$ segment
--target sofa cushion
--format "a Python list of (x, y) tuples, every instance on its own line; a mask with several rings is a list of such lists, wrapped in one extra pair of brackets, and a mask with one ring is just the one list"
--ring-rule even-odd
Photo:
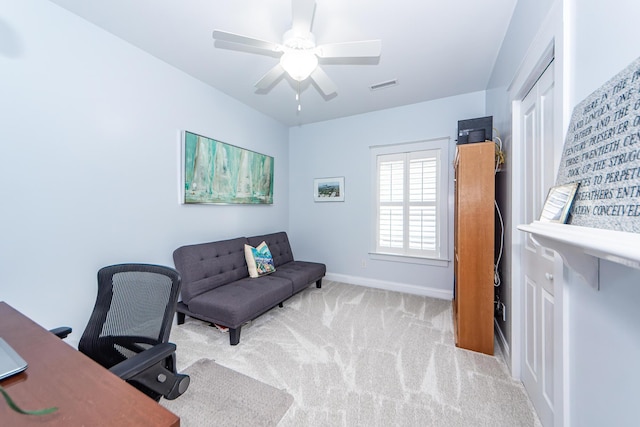
[(176, 269), (180, 272), (183, 284), (189, 284), (181, 288), (182, 301), (190, 305), (191, 300), (195, 297), (211, 290), (249, 276), (244, 253), (244, 245), (248, 242), (245, 237), (228, 240), (184, 246), (175, 250), (173, 256)]
[(291, 248), (286, 232), (278, 232), (276, 233), (268, 234), (260, 236), (249, 237), (247, 240), (250, 245), (255, 247), (264, 241), (268, 246), (273, 258), (276, 269), (281, 265), (290, 262), (294, 260), (293, 254)]
[(198, 295), (191, 299), (188, 307), (191, 312), (205, 316), (218, 324), (232, 328), (239, 327), (288, 298), (291, 294), (292, 283), (285, 278), (268, 275), (253, 279), (248, 277), (241, 279), (232, 285), (219, 287), (206, 293)]
[(247, 244), (244, 245), (245, 257), (250, 277), (256, 278), (262, 275), (273, 273), (275, 270), (274, 262), (268, 247), (264, 241), (255, 248)]
[(312, 283), (318, 280), (324, 276), (326, 271), (325, 265), (317, 263), (301, 261), (293, 261), (279, 266), (277, 270), (272, 275), (289, 279), (292, 283), (294, 294), (308, 287)]

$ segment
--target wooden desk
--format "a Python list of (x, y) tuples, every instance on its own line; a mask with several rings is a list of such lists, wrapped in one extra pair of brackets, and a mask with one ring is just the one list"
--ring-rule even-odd
[(44, 416), (22, 415), (15, 412), (0, 397), (0, 424), (4, 426), (62, 426), (66, 427), (85, 426), (163, 426), (180, 427), (180, 418), (162, 406), (58, 338), (4, 302), (0, 302), (0, 334), (29, 364), (26, 371), (0, 381), (0, 385), (6, 389), (18, 406), (26, 410), (34, 410), (55, 406), (59, 408), (56, 412)]

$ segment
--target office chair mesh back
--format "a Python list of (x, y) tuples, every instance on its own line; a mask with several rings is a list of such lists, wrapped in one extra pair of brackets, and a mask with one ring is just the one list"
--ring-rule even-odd
[(98, 294), (92, 315), (79, 343), (78, 349), (105, 367), (110, 368), (118, 363), (159, 343), (168, 341), (176, 306), (180, 283), (180, 277), (177, 271), (168, 267), (140, 264), (123, 264), (103, 268), (98, 273)]

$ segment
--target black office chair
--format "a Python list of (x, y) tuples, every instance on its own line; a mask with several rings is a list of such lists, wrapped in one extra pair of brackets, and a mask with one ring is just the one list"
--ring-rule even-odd
[[(190, 382), (189, 376), (176, 373), (176, 345), (168, 342), (181, 283), (180, 275), (176, 270), (163, 266), (144, 264), (121, 264), (101, 268), (98, 273), (98, 293), (95, 305), (87, 326), (79, 342), (79, 350), (109, 370), (157, 401), (163, 396), (167, 399), (173, 400), (185, 392)], [(69, 328), (57, 328), (51, 331), (62, 338), (71, 332)]]

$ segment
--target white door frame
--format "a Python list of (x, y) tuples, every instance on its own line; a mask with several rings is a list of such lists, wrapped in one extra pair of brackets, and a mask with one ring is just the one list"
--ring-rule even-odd
[[(555, 273), (555, 255), (534, 241), (525, 233), (524, 244), (521, 250), (521, 262), (522, 276), (518, 282), (524, 300), (522, 305), (523, 319), (521, 334), (523, 345), (521, 379), (543, 425), (549, 427), (554, 425), (555, 386), (554, 369), (555, 354), (554, 347), (555, 330), (553, 326), (555, 317), (554, 280), (549, 276)], [(519, 104), (521, 109), (519, 124), (524, 127), (519, 134), (522, 138), (521, 151), (525, 153), (522, 166), (522, 176), (525, 184), (521, 189), (523, 203), (522, 208), (527, 222), (537, 219), (540, 214), (547, 191), (553, 186), (556, 174), (554, 169), (556, 138), (553, 126), (547, 126), (554, 122), (554, 65), (553, 61), (546, 69), (530, 91)], [(549, 55), (543, 63), (552, 61), (553, 55)]]
[[(522, 180), (520, 172), (524, 163), (524, 156), (521, 148), (520, 103), (541, 74), (551, 58), (554, 58), (555, 110), (554, 131), (556, 144), (554, 159), (554, 169), (558, 170), (563, 146), (566, 116), (564, 103), (565, 93), (563, 82), (564, 67), (563, 22), (563, 1), (556, 1), (542, 24), (508, 90), (512, 113), (511, 174), (511, 225), (510, 229), (511, 237), (511, 325), (510, 360), (512, 377), (520, 379), (522, 371), (521, 361), (524, 345), (521, 334), (523, 323), (523, 308), (521, 255), (525, 234), (516, 228), (524, 221), (521, 196)], [(569, 425), (568, 396), (568, 372), (565, 371), (568, 354), (564, 349), (566, 334), (564, 327), (567, 313), (562, 259), (556, 254), (554, 274), (555, 280), (554, 346), (555, 350), (554, 365), (555, 403), (554, 426)]]

